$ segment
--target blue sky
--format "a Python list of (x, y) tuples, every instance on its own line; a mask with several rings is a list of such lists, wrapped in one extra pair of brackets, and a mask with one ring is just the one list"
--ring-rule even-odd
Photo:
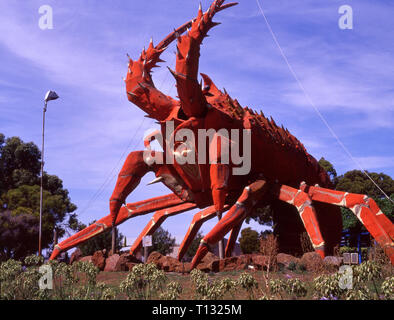
[[(170, 0), (132, 1), (118, 0), (22, 1), (0, 0), (0, 131), (8, 137), (17, 136), (41, 146), (42, 108), (44, 93), (51, 88), (61, 96), (59, 100), (50, 102), (46, 118), (46, 139), (45, 170), (60, 177), (69, 191), (71, 199), (78, 207), (79, 217), (85, 224), (108, 214), (108, 201), (115, 183), (116, 176), (127, 154), (133, 150), (142, 149), (144, 132), (155, 127), (153, 120), (145, 118), (143, 112), (127, 101), (122, 77), (126, 75), (127, 53), (134, 58), (138, 57), (143, 47), (148, 45), (151, 36), (156, 44), (171, 31), (196, 15), (199, 1)], [(393, 1), (339, 0), (260, 0), (275, 33), (290, 62), (308, 93), (335, 132), (357, 161), (367, 170), (386, 173), (394, 178), (394, 60), (393, 21), (394, 7)], [(272, 116), (278, 124), (282, 124), (303, 142), (309, 152), (316, 158), (324, 157), (333, 163), (339, 174), (358, 167), (344, 152), (308, 102), (289, 71), (268, 30), (255, 1), (244, 1), (239, 5), (220, 13), (215, 20), (223, 23), (210, 32), (211, 37), (205, 40), (201, 53), (200, 71), (209, 74), (219, 87), (223, 87), (244, 106), (248, 106)], [(155, 85), (166, 94), (176, 96), (175, 83), (165, 66), (174, 67), (175, 49), (173, 44), (163, 56), (166, 61), (154, 74)], [(164, 186), (145, 186), (154, 177), (151, 173), (143, 179), (140, 186), (127, 199), (132, 202), (168, 193)], [(184, 213), (165, 222), (163, 226), (181, 240), (192, 218), (193, 213)], [(353, 6), (354, 30), (341, 30), (338, 26), (338, 7), (345, 4)], [(136, 238), (151, 216), (144, 216), (126, 222), (119, 228), (128, 238)], [(50, 5), (53, 9), (53, 30), (41, 30), (38, 25), (40, 15), (38, 10), (41, 5)], [(208, 232), (216, 222), (212, 220), (203, 226), (203, 233)], [(211, 2), (204, 0), (202, 4), (204, 11)], [(251, 224), (254, 229), (262, 229), (257, 224)]]

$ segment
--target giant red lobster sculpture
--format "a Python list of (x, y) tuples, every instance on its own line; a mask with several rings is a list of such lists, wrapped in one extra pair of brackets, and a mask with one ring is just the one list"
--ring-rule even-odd
[[(136, 61), (129, 59), (127, 76), (125, 80), (128, 99), (161, 124), (161, 136), (167, 136), (162, 142), (163, 152), (134, 151), (129, 154), (119, 174), (116, 186), (110, 199), (110, 214), (57, 245), (50, 259), (56, 258), (61, 253), (136, 216), (156, 212), (131, 249), (131, 255), (141, 248), (142, 238), (153, 233), (166, 218), (196, 208), (205, 209), (195, 215), (179, 250), (179, 260), (183, 257), (202, 224), (209, 219), (228, 211), (204, 238), (192, 262), (192, 268), (198, 264), (211, 246), (218, 242), (231, 230), (225, 251), (225, 257), (231, 255), (243, 221), (260, 207), (271, 205), (280, 245), (286, 251), (293, 246), (299, 233), (306, 230), (315, 249), (322, 257), (331, 253), (340, 240), (342, 225), (341, 214), (338, 206), (349, 208), (364, 225), (394, 263), (394, 226), (372, 199), (364, 195), (331, 190), (332, 184), (327, 174), (298, 140), (285, 129), (276, 125), (272, 118), (268, 120), (262, 113), (258, 114), (248, 108), (243, 108), (225, 92), (220, 91), (208, 76), (203, 74), (204, 87), (198, 81), (200, 47), (209, 30), (217, 24), (211, 20), (217, 12), (237, 4), (235, 3), (223, 4), (225, 0), (216, 0), (204, 14), (200, 7), (197, 17), (175, 30), (155, 47), (152, 41)], [(173, 40), (177, 40), (176, 70), (171, 72), (177, 82), (178, 101), (164, 94), (155, 87), (151, 75), (152, 68), (157, 67), (162, 53)], [(172, 194), (124, 205), (126, 199), (147, 172), (154, 172), (157, 178), (154, 182), (162, 182), (171, 190)], [(172, 139), (184, 128), (196, 134), (202, 129), (213, 130), (216, 139), (211, 139), (208, 147), (192, 145), (181, 140), (171, 144), (166, 131), (171, 121), (176, 129), (169, 135)], [(225, 145), (244, 147), (249, 133), (252, 149), (242, 156), (250, 157), (251, 164), (247, 174), (233, 174), (238, 165), (231, 152), (231, 161), (220, 161), (227, 157)], [(242, 131), (243, 140), (239, 142), (218, 133), (222, 129)], [(210, 161), (181, 161), (180, 157), (187, 155), (194, 150), (193, 158), (207, 152)], [(157, 133), (146, 138), (145, 145), (149, 148), (151, 139), (161, 137)], [(167, 161), (151, 161), (159, 159)]]

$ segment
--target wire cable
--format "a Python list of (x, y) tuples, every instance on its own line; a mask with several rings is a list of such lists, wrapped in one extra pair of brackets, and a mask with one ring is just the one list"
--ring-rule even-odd
[(352, 155), (346, 146), (342, 142), (337, 135), (333, 130), (319, 110), (307, 92), (305, 88), (299, 79), (295, 71), (291, 65), (282, 48), (279, 43), (278, 39), (273, 31), (269, 22), (259, 1), (260, 0), (256, 0), (257, 4), (266, 24), (271, 35), (281, 54), (294, 78), (303, 92), (306, 98), (317, 114), (341, 147), (350, 158), (359, 168), (372, 182), (390, 202), (394, 203), (394, 202), (379, 186), (370, 176), (363, 168), (360, 164)]

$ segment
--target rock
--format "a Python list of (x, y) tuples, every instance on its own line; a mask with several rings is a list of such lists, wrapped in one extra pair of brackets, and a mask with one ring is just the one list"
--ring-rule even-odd
[(131, 271), (133, 268), (133, 267), (137, 265), (137, 263), (128, 262), (126, 263), (127, 271)]
[(200, 263), (196, 266), (196, 270), (197, 269), (203, 272), (208, 273), (211, 271), (210, 266), (208, 263)]
[(118, 260), (113, 271), (127, 271), (131, 270), (129, 264), (134, 264), (131, 268), (136, 264), (142, 263), (141, 261), (134, 256), (129, 254), (130, 253), (124, 253), (120, 255)]
[(163, 256), (160, 260), (162, 264), (162, 265), (161, 269), (166, 272), (174, 272), (178, 269), (179, 270), (182, 264), (181, 262), (180, 262), (175, 258), (168, 256)]
[(70, 261), (69, 263), (72, 264), (74, 262), (79, 261), (82, 257), (83, 256), (82, 251), (78, 248), (71, 254)]
[(298, 264), (300, 263), (300, 259), (288, 254), (283, 253), (279, 253), (277, 256), (277, 263), (282, 265), (287, 268), (289, 267), (290, 263), (294, 262), (292, 263)]
[(219, 272), (219, 259), (217, 256), (210, 252), (208, 252), (202, 260), (196, 267), (198, 269), (204, 272)]
[(154, 263), (159, 268), (157, 269), (162, 269), (163, 261), (163, 257), (164, 257), (161, 253), (154, 251), (148, 256), (147, 262), (148, 264), (150, 263)]
[(238, 256), (236, 270), (244, 270), (248, 269), (249, 265), (250, 265), (253, 263), (252, 260), (252, 254), (246, 254)]
[(207, 263), (209, 263), (216, 260), (219, 260), (219, 257), (218, 257), (212, 253), (210, 252), (208, 252), (204, 257), (202, 260), (202, 262)]
[(104, 271), (111, 272), (116, 271), (116, 266), (120, 258), (121, 257), (117, 254), (115, 254), (108, 257), (105, 262), (105, 266)]
[(189, 273), (191, 270), (191, 263), (189, 262), (184, 262), (186, 263), (181, 263), (175, 270), (175, 272), (182, 273)]
[[(268, 266), (268, 262), (269, 258), (266, 256), (258, 254), (252, 256), (252, 262), (255, 268), (259, 269), (257, 270), (262, 270)], [(272, 261), (270, 266), (272, 269), (272, 265), (274, 261)]]
[(323, 263), (328, 266), (333, 267), (339, 268), (342, 264), (343, 262), (343, 258), (339, 257), (331, 256), (327, 256), (323, 259)]
[(100, 269), (100, 271), (103, 271), (105, 267), (105, 256), (103, 252), (101, 251), (97, 251), (93, 254), (92, 259), (92, 263)]
[(92, 264), (92, 256), (86, 256), (81, 258), (77, 261), (82, 262), (91, 262)]
[(231, 257), (227, 258), (219, 260), (219, 272), (228, 271), (236, 270), (238, 262), (238, 257)]
[(300, 260), (300, 264), (304, 265), (308, 271), (316, 271), (320, 269), (323, 265), (323, 260), (319, 254), (315, 252), (308, 252), (304, 254)]

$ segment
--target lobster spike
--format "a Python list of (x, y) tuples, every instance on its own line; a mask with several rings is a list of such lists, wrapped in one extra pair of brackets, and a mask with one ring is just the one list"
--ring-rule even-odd
[(147, 184), (148, 185), (152, 185), (160, 182), (164, 180), (164, 178), (160, 176), (154, 179), (154, 180)]
[(169, 67), (167, 66), (168, 69), (171, 73), (175, 79), (177, 79), (177, 75), (176, 72)]

